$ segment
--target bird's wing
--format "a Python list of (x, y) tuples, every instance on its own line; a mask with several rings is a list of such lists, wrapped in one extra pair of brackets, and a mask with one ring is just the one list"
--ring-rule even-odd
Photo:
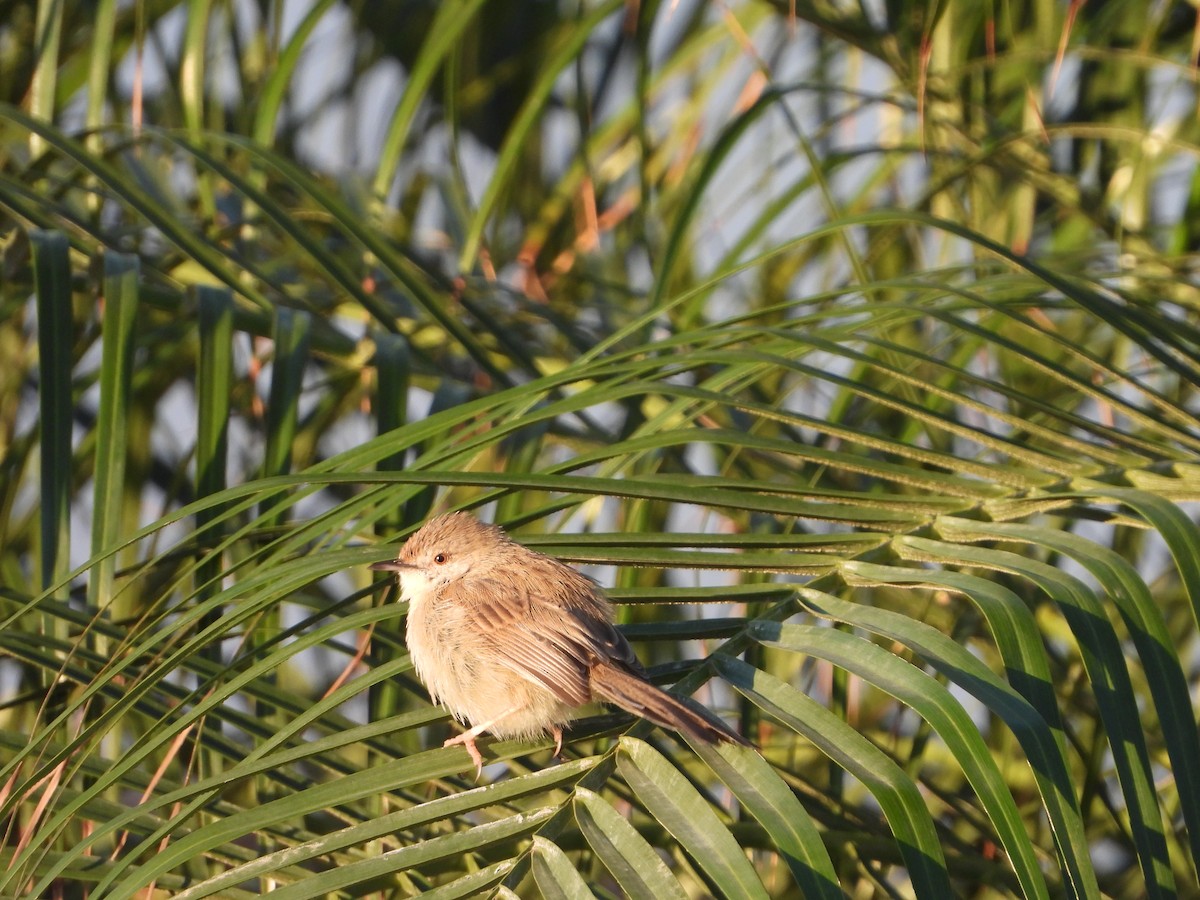
[(568, 636), (558, 634), (553, 615), (532, 618), (530, 612), (541, 605), (524, 584), (512, 584), (509, 580), (495, 581), (485, 577), (475, 577), (463, 599), (469, 603), (481, 636), (498, 662), (572, 706), (581, 706), (592, 698), (588, 683), (588, 668), (585, 655), (573, 647)]
[(606, 601), (596, 601), (596, 613), (588, 605), (577, 602), (581, 584), (571, 584), (572, 593), (565, 593), (545, 578), (523, 578), (519, 581), (475, 576), (467, 601), (472, 605), (475, 620), (497, 658), (523, 678), (541, 686), (570, 706), (581, 706), (592, 699), (588, 673), (599, 660), (611, 660), (638, 668), (636, 658), (624, 636), (605, 617)]

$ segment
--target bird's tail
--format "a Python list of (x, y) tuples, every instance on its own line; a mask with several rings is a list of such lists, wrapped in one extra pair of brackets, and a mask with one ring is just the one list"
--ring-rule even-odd
[(590, 682), (593, 694), (596, 698), (613, 704), (635, 715), (643, 717), (660, 726), (676, 730), (708, 743), (726, 741), (749, 745), (747, 740), (724, 725), (698, 712), (679, 699), (638, 676), (606, 662), (594, 666), (590, 672)]

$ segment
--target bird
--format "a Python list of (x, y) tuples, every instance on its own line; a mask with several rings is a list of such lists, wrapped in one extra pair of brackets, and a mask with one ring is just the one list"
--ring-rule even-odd
[(372, 564), (371, 569), (396, 573), (408, 603), (406, 642), (417, 674), (435, 703), (441, 703), (467, 730), (445, 742), (444, 746), (464, 745), (480, 777), (484, 763), (475, 739), (486, 732), (500, 739), (533, 739), (549, 733), (555, 740), (555, 757), (561, 757), (563, 730), (581, 706), (599, 700), (707, 743), (729, 742), (750, 746), (750, 742), (719, 720), (704, 715), (650, 682), (626, 637), (614, 625), (612, 604), (595, 582), (567, 564), (516, 542), (501, 528), (458, 510), (430, 519), (403, 544), (396, 559)]

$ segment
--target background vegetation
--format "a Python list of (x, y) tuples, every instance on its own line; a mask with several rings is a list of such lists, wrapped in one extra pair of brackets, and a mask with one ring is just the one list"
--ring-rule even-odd
[[(1200, 489), (1196, 5), (1030, 0), (695, 2), (149, 2), (6, 2), (0, 21), (0, 896), (117, 898), (430, 896), (1117, 897), (1199, 896), (1200, 755), (1195, 708), (1200, 536), (1188, 507)], [(404, 604), (366, 569), (432, 511), (476, 507), (536, 547), (586, 567), (612, 589), (625, 627), (656, 674), (730, 717), (763, 751), (701, 747), (600, 710), (574, 728), (563, 762), (549, 760), (549, 743), (490, 743), (481, 783), (414, 679), (402, 643)]]

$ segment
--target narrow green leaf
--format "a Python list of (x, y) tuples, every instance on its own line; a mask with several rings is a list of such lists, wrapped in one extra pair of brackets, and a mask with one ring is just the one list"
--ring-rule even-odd
[(629, 897), (653, 897), (657, 900), (686, 900), (687, 894), (660, 857), (630, 823), (597, 794), (582, 787), (576, 787), (573, 808), (578, 825), (589, 845)]
[[(1055, 567), (1008, 551), (970, 547), (962, 543), (958, 552), (963, 565), (979, 565), (1012, 573), (1029, 580), (1056, 602), (1076, 639), (1086, 673), (1095, 695), (1099, 715), (1104, 724), (1116, 771), (1129, 812), (1130, 826), (1150, 897), (1167, 897), (1174, 893), (1174, 879), (1169, 861), (1166, 840), (1137, 703), (1121, 645), (1100, 601), (1084, 583)], [(972, 540), (972, 528), (980, 523), (953, 520), (959, 525), (946, 527), (947, 537), (953, 534), (958, 540)]]
[[(104, 256), (105, 273), (99, 408), (95, 427), (96, 443), (91, 553), (102, 557), (92, 570), (88, 583), (88, 604), (94, 610), (106, 610), (112, 600), (113, 578), (116, 566), (116, 555), (101, 555), (120, 540), (124, 500), (128, 413), (133, 365), (133, 325), (137, 314), (139, 266), (136, 256), (109, 253)], [(123, 619), (125, 614), (119, 610), (113, 610), (114, 618)]]
[[(425, 312), (460, 343), (475, 362), (501, 384), (511, 385), (513, 380), (508, 369), (497, 362), (450, 303), (432, 284), (436, 279), (382, 236), (379, 229), (311, 174), (287, 159), (243, 138), (222, 134), (221, 140), (243, 151), (308, 195), (366, 252), (374, 255), (389, 277), (399, 282)], [(297, 224), (295, 216), (216, 157), (199, 146), (172, 135), (164, 135), (243, 191), (333, 277), (340, 286), (380, 322), (395, 329), (395, 313), (387, 304), (362, 288), (361, 281), (322, 240)], [(9, 111), (0, 103), (0, 116)], [(224, 271), (218, 273), (225, 280)]]
[(1037, 711), (1050, 727), (1064, 757), (1067, 751), (1067, 742), (1043, 639), (1032, 612), (1014, 592), (993, 580), (941, 567), (962, 564), (958, 545), (905, 535), (893, 538), (893, 546), (901, 557), (908, 560), (937, 563), (939, 568), (907, 569), (891, 566), (878, 569), (855, 566), (843, 567), (844, 577), (852, 583), (859, 577), (899, 586), (930, 586), (962, 594), (976, 604), (984, 615), (1005, 665), (1008, 681)]
[[(907, 646), (955, 684), (967, 691), (1008, 724), (1025, 752), (1039, 788), (1059, 853), (1065, 864), (1064, 879), (1074, 897), (1100, 898), (1100, 891), (1091, 862), (1087, 837), (1063, 749), (1036, 710), (965, 648), (936, 629), (905, 615), (850, 602), (816, 590), (800, 589), (803, 604), (816, 614), (878, 633)], [(879, 577), (887, 567), (851, 562), (843, 568), (870, 577)], [(1029, 895), (1030, 885), (1044, 882), (1038, 866), (1030, 872), (1017, 872)]]
[[(32, 116), (46, 122), (53, 122), (56, 118), (56, 98), (57, 76), (60, 64), (61, 42), (65, 3), (61, 0), (37, 0), (34, 36), (36, 51), (34, 55), (35, 62), (28, 90), (29, 111)], [(45, 141), (36, 135), (30, 135), (30, 155), (36, 158), (46, 149)]]
[[(461, 383), (448, 379), (441, 379), (435, 391), (427, 415), (434, 416), (440, 413), (458, 408), (470, 398), (470, 389)], [(404, 505), (403, 521), (407, 523), (417, 523), (423, 521), (429, 514), (436, 496), (435, 487), (431, 485), (414, 496)], [(425, 448), (418, 447), (418, 453), (423, 453)]]
[[(196, 454), (196, 497), (215, 495), (225, 489), (227, 481), (228, 431), (231, 412), (231, 397), (233, 374), (232, 339), (232, 296), (228, 290), (201, 285), (197, 289), (200, 351), (196, 380), (198, 423)], [(220, 573), (220, 560), (214, 558), (196, 570), (197, 586), (211, 583)], [(196, 519), (198, 529), (219, 520), (220, 508), (211, 508), (198, 513)], [(211, 596), (212, 587), (202, 589), (201, 596)], [(219, 539), (218, 533), (210, 532), (210, 541)]]
[(1164, 540), (1170, 552), (1190, 600), (1195, 624), (1200, 627), (1200, 530), (1184, 510), (1169, 500), (1146, 491), (1115, 488), (1106, 485), (1086, 494), (1100, 498), (1112, 498), (1130, 507), (1149, 522)]
[(458, 898), (477, 898), (483, 896), (514, 869), (515, 864), (511, 859), (490, 865), (443, 885), (421, 893), (422, 900), (458, 900)]
[[(218, 682), (217, 688), (207, 691), (194, 707), (170, 720), (170, 727), (161, 729), (114, 761), (72, 800), (61, 804), (43, 829), (53, 835), (58, 819), (67, 819), (93, 797), (123, 783), (122, 779), (163, 749), (177, 733), (212, 714), (247, 685), (279, 666), (281, 661), (304, 647), (315, 646), (346, 630), (365, 626), (395, 614), (391, 609), (368, 609), (317, 629), (279, 647), (248, 670)], [(213, 793), (219, 792), (232, 779), (268, 771), (259, 761), (317, 720), (320, 713), (346, 701), (365, 686), (348, 685), (330, 697), (309, 706), (287, 726), (249, 751), (238, 749), (243, 760), (212, 777), (154, 798), (145, 805), (98, 826), (91, 836), (79, 842), (75, 850), (81, 853), (99, 839), (150, 810), (157, 810), (165, 804), (186, 801), (178, 817), (185, 819), (189, 808), (205, 807)], [(108, 701), (105, 711), (80, 734), (84, 738), (103, 735), (125, 709), (133, 707), (150, 693), (156, 681), (167, 677), (209, 642), (203, 633), (163, 660), (159, 667), (120, 686), (119, 690), (102, 693), (110, 680), (121, 677), (124, 665), (113, 666), (105, 679), (93, 679), (63, 715), (69, 716), (93, 695), (105, 696)], [(176, 839), (165, 853), (153, 857), (147, 865), (161, 865), (182, 841), (201, 842), (213, 838), (218, 846), (226, 834), (218, 829), (190, 834), (180, 840), (168, 821), (151, 839), (150, 847), (167, 834), (176, 834)], [(102, 890), (135, 860), (129, 854), (106, 867), (99, 886)], [(282, 592), (292, 592), (313, 576), (303, 571), (295, 578), (274, 578)], [(351, 796), (352, 786), (359, 778), (375, 778), (379, 769), (347, 776), (339, 783), (342, 796)], [(244, 832), (240, 822), (232, 823), (230, 841), (253, 830), (255, 818)], [(251, 817), (265, 815), (269, 823), (271, 811), (259, 806), (242, 814)], [(44, 745), (45, 736), (39, 732), (29, 743), (34, 750)], [(46, 763), (52, 767), (67, 756), (50, 755)], [(263, 587), (251, 579), (244, 584), (249, 592)], [(208, 602), (217, 607), (229, 598), (220, 596)], [(303, 804), (304, 791), (289, 802)], [(42, 778), (45, 774), (35, 769), (30, 778)], [(258, 614), (258, 608), (244, 610), (249, 617)], [(286, 754), (275, 759), (281, 764), (290, 760)], [(142, 647), (154, 647), (153, 640), (143, 640)], [(442, 753), (442, 775), (449, 771)], [(45, 731), (53, 735), (53, 721)], [(46, 874), (47, 883), (54, 875), (52, 870)], [(380, 789), (372, 786), (365, 789), (375, 793)], [(165, 874), (169, 865), (154, 874)], [(422, 771), (422, 778), (436, 777)], [(312, 788), (320, 797), (321, 786)]]
[[(546, 439), (550, 426), (550, 422), (542, 421), (512, 435), (503, 448), (505, 455), (504, 469), (510, 472), (529, 472), (538, 470), (542, 453), (546, 445)], [(518, 494), (512, 493), (501, 496), (497, 502), (495, 515), (496, 521), (505, 522), (520, 515), (527, 506), (524, 498)]]
[(372, 194), (381, 201), (388, 196), (414, 119), (423, 102), (427, 102), (430, 86), (447, 56), (454, 52), (464, 30), (471, 24), (482, 5), (482, 0), (455, 0), (438, 4), (434, 21), (428, 26), (427, 39), (422, 42), (419, 54), (408, 72), (403, 94), (391, 119), (383, 143), (372, 186)]
[[(969, 529), (981, 538), (1010, 539), (1050, 548), (1073, 559), (1091, 573), (1120, 611), (1142, 663), (1149, 693), (1153, 701), (1191, 840), (1193, 867), (1200, 861), (1200, 771), (1191, 763), (1200, 759), (1200, 737), (1194, 724), (1188, 683), (1179, 658), (1176, 642), (1149, 588), (1133, 567), (1122, 556), (1111, 549), (1067, 531), (1017, 523), (973, 523)], [(946, 519), (947, 529), (964, 521)], [(1193, 524), (1191, 531), (1194, 545), (1196, 534)]]
[[(271, 377), (266, 414), (266, 444), (263, 467), (263, 477), (288, 473), (291, 469), (292, 450), (298, 428), (300, 395), (303, 387), (303, 376), (307, 364), (312, 327), (312, 318), (308, 313), (280, 306), (276, 311)], [(265, 526), (280, 526), (286, 519), (287, 509), (267, 515), (267, 511), (282, 498), (277, 496), (264, 501), (259, 508), (259, 516), (266, 516)]]
[[(189, 135), (196, 139), (205, 127), (206, 93), (205, 89), (208, 76), (209, 38), (213, 23), (213, 0), (189, 0), (185, 5), (187, 12), (186, 22), (180, 50), (181, 55), (179, 71), (179, 96), (184, 124)], [(216, 204), (212, 178), (209, 172), (198, 171), (196, 181), (196, 191), (203, 215), (203, 221), (210, 222), (216, 218)]]
[(545, 900), (588, 900), (594, 896), (572, 862), (557, 845), (538, 836), (534, 836), (531, 858), (532, 870), (538, 887)]
[(721, 130), (713, 145), (705, 155), (694, 182), (684, 196), (683, 206), (672, 218), (672, 227), (667, 237), (662, 260), (646, 305), (652, 310), (660, 307), (674, 272), (675, 262), (682, 254), (684, 241), (692, 228), (694, 218), (705, 199), (705, 190), (729, 154), (760, 116), (777, 105), (785, 91), (773, 87), (763, 92), (749, 108), (743, 111)]
[(248, 880), (295, 867), (294, 872), (304, 862), (335, 854), (346, 848), (364, 845), (369, 841), (509, 803), (519, 798), (535, 795), (550, 788), (570, 782), (592, 768), (593, 761), (589, 759), (550, 768), (439, 798), (341, 829), (307, 842), (279, 850), (234, 867), (178, 893), (176, 900), (200, 900)]
[(180, 63), (180, 98), (184, 121), (189, 132), (194, 135), (199, 134), (203, 127), (205, 102), (204, 91), (208, 57), (207, 42), (212, 24), (211, 17), (212, 0), (191, 0), (185, 5), (188, 12), (181, 50), (182, 56)]
[(292, 445), (297, 428), (299, 400), (303, 385), (303, 376), (308, 360), (308, 351), (312, 328), (312, 317), (306, 312), (279, 306), (276, 313), (271, 379), (267, 412), (267, 446), (264, 467), (264, 475), (282, 474), (290, 470)]
[(92, 151), (98, 153), (103, 151), (98, 133), (104, 122), (103, 117), (108, 91), (109, 68), (116, 32), (117, 0), (99, 0), (92, 14), (94, 27), (91, 45), (88, 55), (87, 108), (85, 121), (88, 132), (87, 144)]
[[(73, 414), (72, 379), (72, 354), (73, 330), (71, 272), (68, 241), (62, 233), (40, 231), (32, 233), (38, 323), (41, 496), (39, 506), (41, 546), (40, 573), (43, 590), (62, 582), (69, 569), (70, 505), (73, 469), (71, 442)], [(44, 8), (59, 4), (43, 2), (39, 4), (39, 16)]]
[(44, 121), (29, 116), (10, 104), (0, 103), (0, 119), (8, 120), (29, 131), (100, 181), (102, 185), (131, 210), (143, 216), (169, 240), (180, 248), (188, 259), (201, 265), (228, 286), (264, 310), (272, 308), (270, 302), (251, 285), (239, 278), (233, 262), (219, 249), (219, 245), (196, 233), (192, 223), (172, 213), (134, 179), (102, 157), (89, 153), (86, 148)]
[(302, 59), (310, 36), (337, 0), (316, 0), (306, 11), (303, 18), (290, 33), (287, 44), (276, 57), (263, 87), (255, 99), (254, 110), (253, 139), (262, 146), (269, 147), (274, 144), (279, 111), (294, 81), (296, 69)]
[(761, 754), (745, 750), (731, 743), (712, 745), (689, 740), (691, 746), (713, 771), (733, 792), (742, 806), (761, 823), (772, 839), (775, 848), (789, 867), (804, 898), (844, 898), (827, 850), (811, 817), (791, 790)]
[(537, 127), (539, 116), (559, 81), (563, 68), (571, 63), (597, 27), (621, 7), (621, 0), (604, 0), (567, 29), (551, 55), (544, 60), (536, 83), (532, 85), (500, 148), (493, 172), (464, 238), (458, 261), (459, 269), (465, 272), (473, 270), (483, 238), (483, 233), (503, 191), (509, 189), (509, 178), (517, 162), (522, 147)]
[(901, 700), (929, 722), (947, 745), (970, 782), (987, 813), (1027, 897), (1047, 898), (1048, 891), (1033, 847), (1016, 804), (988, 749), (971, 719), (950, 693), (930, 676), (875, 644), (851, 634), (828, 628), (803, 625), (786, 625), (760, 620), (751, 624), (751, 633), (764, 644), (816, 656), (850, 672)]
[(620, 740), (618, 770), (647, 809), (675, 838), (725, 897), (767, 898), (766, 890), (743, 850), (707, 802), (670, 762), (646, 743), (624, 735)]
[[(405, 336), (382, 332), (374, 335), (376, 348), (374, 360), (377, 380), (377, 392), (373, 409), (376, 416), (377, 434), (384, 435), (406, 424), (408, 420), (408, 392), (411, 385), (412, 371), (409, 342)], [(377, 468), (381, 471), (397, 471), (403, 468), (404, 454), (398, 453), (378, 461)]]
[(735, 658), (719, 654), (711, 659), (719, 674), (736, 689), (782, 724), (808, 739), (831, 759), (864, 784), (878, 803), (892, 831), (906, 864), (915, 895), (919, 897), (954, 897), (939, 836), (917, 785), (895, 762), (845, 722), (804, 694), (773, 676)]
[[(374, 365), (376, 376), (376, 395), (372, 408), (376, 418), (377, 435), (385, 435), (408, 423), (408, 393), (411, 386), (412, 371), (411, 350), (408, 339), (404, 336), (387, 332), (374, 333), (375, 348)], [(372, 717), (389, 716), (402, 708), (404, 692), (400, 684), (393, 680), (380, 684), (372, 690), (369, 700)], [(406, 524), (405, 519), (405, 504), (397, 504), (377, 520), (374, 531), (379, 538), (390, 538)], [(378, 460), (376, 467), (378, 471), (400, 471), (404, 468), (405, 452), (401, 451)], [(381, 646), (376, 651), (382, 663), (393, 658), (393, 652)]]
[[(418, 866), (441, 861), (456, 861), (466, 854), (473, 854), (494, 844), (527, 834), (552, 815), (555, 810), (548, 808), (523, 813), (447, 835), (434, 837), (383, 853), (376, 857), (341, 865), (334, 869), (313, 875), (293, 884), (276, 888), (271, 895), (278, 900), (307, 900), (366, 882), (375, 882), (380, 885), (388, 884), (387, 876)], [(110, 896), (117, 900), (132, 896), (132, 892), (116, 891)]]

